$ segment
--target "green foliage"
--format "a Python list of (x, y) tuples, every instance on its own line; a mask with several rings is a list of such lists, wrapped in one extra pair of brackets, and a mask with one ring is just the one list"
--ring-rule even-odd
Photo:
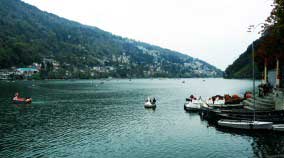
[[(264, 60), (266, 58), (268, 68), (275, 68), (275, 63), (276, 63), (275, 59), (278, 58), (281, 64), (283, 65), (284, 57), (284, 42), (283, 38), (284, 36), (284, 0), (274, 0), (273, 8), (271, 12), (271, 15), (267, 18), (266, 23), (264, 26), (263, 34), (259, 39), (254, 42), (256, 67), (256, 77), (261, 78), (261, 70), (263, 70)], [(252, 51), (250, 45), (247, 50), (231, 65), (225, 70), (225, 77), (230, 78), (252, 78), (252, 65), (251, 67), (252, 59)]]
[(37, 74), (33, 74), (32, 77), (33, 80), (41, 80), (42, 79), (40, 75), (40, 73), (35, 73)]
[[(34, 62), (40, 63), (45, 57), (54, 59), (60, 63), (63, 70), (53, 72), (51, 67), (46, 66), (39, 75), (40, 78), (62, 78), (67, 70), (71, 72), (71, 77), (90, 78), (91, 69), (95, 66), (111, 66), (115, 67), (116, 71), (101, 73), (103, 72), (95, 72), (95, 77), (105, 77), (109, 76), (118, 77), (127, 77), (131, 76), (142, 77), (165, 75), (169, 77), (174, 77), (181, 76), (188, 77), (205, 76), (216, 77), (222, 75), (222, 71), (200, 60), (196, 60), (204, 65), (208, 71), (217, 71), (216, 75), (207, 75), (206, 72), (200, 75), (193, 72), (193, 69), (184, 67), (184, 63), (189, 62), (193, 62), (193, 58), (177, 52), (140, 42), (117, 36), (94, 27), (84, 25), (58, 17), (58, 16), (42, 11), (19, 0), (0, 0), (0, 68), (7, 68), (13, 66), (27, 66)], [(149, 71), (153, 69), (153, 73), (149, 75), (143, 73), (144, 70)], [(155, 71), (159, 66), (162, 70)], [(127, 58), (127, 60), (122, 60), (122, 58)], [(77, 70), (83, 70), (81, 73)]]

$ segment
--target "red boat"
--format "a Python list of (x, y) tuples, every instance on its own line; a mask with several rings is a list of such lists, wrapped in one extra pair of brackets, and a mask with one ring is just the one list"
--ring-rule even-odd
[(21, 98), (17, 100), (13, 100), (13, 103), (16, 104), (31, 104), (32, 102), (32, 98)]
[(12, 99), (14, 104), (30, 104), (32, 102), (32, 98), (28, 97), (24, 98), (20, 98), (19, 95), (18, 91), (16, 94), (15, 92), (15, 95), (13, 99)]

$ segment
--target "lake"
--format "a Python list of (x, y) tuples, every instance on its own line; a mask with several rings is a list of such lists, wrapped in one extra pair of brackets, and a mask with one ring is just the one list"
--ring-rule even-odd
[[(248, 80), (202, 79), (134, 79), (130, 80), (124, 79), (113, 79), (111, 80), (77, 80), (55, 81), (18, 81), (12, 82), (0, 81), (0, 157), (75, 157), (81, 157), (112, 158), (117, 157), (144, 158), (172, 158), (195, 157), (207, 158), (214, 157), (222, 158), (233, 157), (264, 157), (284, 154), (284, 135), (273, 133), (253, 133), (228, 131), (216, 128), (203, 121), (198, 114), (185, 112), (183, 106), (186, 97), (192, 94), (204, 97), (219, 94), (237, 94), (241, 95), (247, 90), (252, 89), (252, 82)], [(11, 99), (16, 91), (19, 91), (22, 97), (30, 95), (33, 99), (33, 103), (29, 105), (17, 105), (11, 104)], [(157, 110), (144, 109), (144, 101), (147, 96), (155, 96), (157, 100)]]

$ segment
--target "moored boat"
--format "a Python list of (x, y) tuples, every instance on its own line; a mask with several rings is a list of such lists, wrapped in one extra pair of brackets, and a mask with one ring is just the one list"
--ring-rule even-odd
[(217, 123), (217, 121), (222, 119), (237, 120), (251, 120), (255, 119), (256, 121), (260, 121), (278, 123), (284, 123), (284, 110), (266, 110), (268, 111), (258, 110), (254, 111), (252, 110), (239, 108), (227, 109), (214, 108), (206, 106), (206, 104), (204, 105), (202, 105), (200, 110), (200, 114), (202, 117), (204, 119), (210, 122), (214, 122)]
[(248, 120), (229, 120), (223, 119), (218, 121), (218, 125), (224, 127), (238, 129), (256, 130), (268, 130), (272, 129), (272, 127), (273, 123), (271, 122), (254, 121)]
[(184, 105), (184, 110), (190, 112), (196, 112), (200, 110), (201, 104), (203, 104), (202, 98), (200, 96), (198, 100), (194, 95), (190, 95), (187, 99), (186, 97), (186, 101)]
[(186, 101), (184, 105), (184, 110), (191, 112), (196, 112), (200, 110), (200, 104), (202, 104), (202, 101), (200, 100), (193, 100), (191, 101)]
[(235, 109), (231, 110), (227, 110), (213, 111), (209, 114), (216, 116), (215, 117), (216, 120), (223, 119), (245, 120), (250, 120), (254, 119), (257, 121), (266, 121), (276, 123), (283, 123), (284, 121), (284, 110), (272, 110), (264, 111), (262, 110), (256, 111), (244, 109)]
[(243, 99), (244, 98), (242, 98), (237, 95), (236, 94), (231, 96), (227, 94), (226, 94), (223, 96), (219, 95), (213, 96), (205, 100), (207, 101), (205, 101), (208, 105), (212, 106), (213, 105), (227, 105), (234, 104), (232, 105), (240, 104)]
[(276, 124), (272, 126), (274, 131), (279, 131), (284, 132), (284, 124)]

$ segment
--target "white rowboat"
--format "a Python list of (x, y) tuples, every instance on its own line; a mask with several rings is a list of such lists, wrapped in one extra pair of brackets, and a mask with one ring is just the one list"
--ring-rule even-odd
[(284, 131), (284, 124), (276, 124), (272, 126), (274, 131)]
[(156, 106), (156, 104), (154, 103), (150, 103), (152, 102), (148, 101), (144, 103), (144, 107), (147, 108), (155, 108)]
[(201, 107), (200, 105), (203, 103), (202, 100), (194, 100), (190, 101), (186, 101), (184, 105), (184, 109), (187, 111), (199, 111)]
[(246, 120), (219, 120), (218, 123), (219, 126), (238, 129), (243, 129), (260, 130), (268, 130), (272, 129), (272, 127), (273, 123), (271, 122), (254, 121)]

